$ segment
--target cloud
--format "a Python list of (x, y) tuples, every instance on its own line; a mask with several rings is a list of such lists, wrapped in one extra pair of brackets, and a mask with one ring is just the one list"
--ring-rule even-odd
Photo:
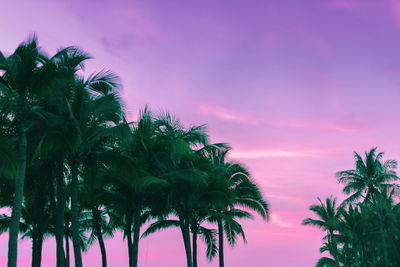
[[(295, 115), (289, 117), (285, 116), (281, 117), (277, 113), (273, 118), (261, 119), (258, 117), (267, 117), (261, 115), (255, 116), (240, 112), (231, 110), (225, 107), (208, 104), (197, 104), (200, 113), (220, 120), (248, 125), (299, 129), (309, 131), (328, 131), (345, 132), (349, 133), (365, 131), (372, 129), (373, 123), (351, 113), (342, 111), (339, 107), (334, 108), (336, 113), (334, 116), (318, 119), (311, 119), (307, 120), (300, 118), (296, 118)], [(243, 153), (243, 157), (260, 157), (283, 156), (287, 157), (294, 156), (306, 156), (303, 152), (297, 153), (289, 151), (264, 151), (260, 152)]]
[(201, 113), (207, 115), (226, 121), (238, 122), (243, 123), (255, 125), (259, 125), (261, 123), (260, 122), (257, 118), (243, 114), (240, 114), (236, 112), (230, 110), (224, 107), (206, 104), (199, 104), (198, 107)]
[(273, 224), (286, 228), (295, 228), (295, 226), (290, 223), (287, 222), (281, 219), (276, 213), (272, 213), (270, 217), (270, 222)]
[(306, 152), (293, 151), (275, 150), (259, 150), (257, 151), (231, 151), (229, 155), (232, 158), (245, 158), (249, 159), (254, 158), (279, 158), (304, 157), (308, 157), (312, 156), (312, 153)]
[(271, 198), (280, 200), (284, 200), (297, 203), (305, 203), (305, 200), (299, 198), (285, 195), (269, 193), (267, 191), (266, 195), (268, 199)]

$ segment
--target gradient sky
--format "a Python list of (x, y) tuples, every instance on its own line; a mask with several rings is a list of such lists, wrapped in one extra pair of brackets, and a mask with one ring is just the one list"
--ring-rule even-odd
[[(294, 1), (284, 0), (175, 1), (169, 0), (149, 1), (21, 1), (2, 0), (0, 22), (0, 51), (10, 53), (31, 33), (36, 32), (41, 47), (51, 55), (61, 46), (76, 45), (89, 52), (95, 58), (87, 64), (87, 73), (108, 68), (120, 75), (124, 86), (123, 95), (129, 118), (135, 119), (140, 108), (147, 104), (155, 111), (169, 110), (189, 125), (206, 123), (213, 142), (229, 142), (234, 148), (230, 158), (245, 163), (261, 187), (270, 204), (272, 215), (269, 224), (260, 219), (243, 222), (249, 244), (239, 243), (234, 249), (226, 248), (226, 266), (275, 267), (285, 266), (302, 267), (313, 266), (318, 258), (322, 235), (319, 230), (300, 225), (303, 219), (312, 215), (307, 208), (319, 197), (324, 198), (332, 194), (343, 200), (341, 189), (333, 175), (337, 171), (353, 168), (353, 151), (364, 152), (375, 146), (388, 158), (400, 160), (399, 132), (400, 128), (400, 2), (395, 0), (322, 0)], [(141, 240), (139, 266), (185, 266), (184, 248), (179, 230), (167, 230)], [(119, 233), (115, 238), (106, 242), (109, 266), (128, 266), (126, 244)], [(55, 241), (50, 239), (44, 245), (43, 266), (55, 266)], [(100, 258), (99, 245), (95, 244), (83, 258), (85, 266), (99, 266)], [(19, 266), (30, 266), (30, 240), (20, 242)], [(5, 265), (7, 252), (7, 234), (0, 235), (0, 265)], [(200, 245), (199, 266), (217, 266), (217, 260), (209, 264), (205, 259), (204, 246)]]

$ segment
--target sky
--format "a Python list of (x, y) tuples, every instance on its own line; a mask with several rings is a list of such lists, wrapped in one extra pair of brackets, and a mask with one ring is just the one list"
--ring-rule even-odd
[[(353, 151), (362, 153), (374, 147), (385, 152), (385, 158), (400, 160), (399, 132), (400, 128), (400, 2), (393, 0), (323, 0), (293, 1), (287, 0), (151, 1), (112, 1), (100, 0), (20, 1), (2, 0), (0, 22), (0, 51), (9, 54), (32, 33), (36, 33), (43, 51), (51, 55), (59, 48), (71, 45), (79, 46), (94, 58), (87, 63), (86, 74), (104, 69), (110, 69), (121, 77), (123, 88), (121, 92), (129, 119), (136, 120), (139, 109), (147, 105), (155, 112), (170, 111), (188, 125), (207, 124), (212, 142), (229, 142), (233, 148), (229, 159), (245, 163), (265, 195), (271, 207), (271, 219), (268, 223), (259, 219), (243, 222), (248, 244), (239, 241), (235, 248), (226, 247), (226, 266), (275, 267), (311, 267), (318, 261), (322, 234), (318, 229), (301, 225), (302, 220), (313, 215), (307, 208), (317, 202), (317, 197), (325, 198), (332, 194), (342, 201), (341, 186), (337, 183), (335, 172), (354, 168)], [(182, 238), (178, 230), (167, 230), (142, 239), (139, 250), (139, 266), (186, 266)], [(115, 238), (106, 240), (109, 266), (128, 266), (127, 246), (118, 233)], [(43, 266), (55, 266), (55, 241), (49, 238), (44, 245)], [(83, 257), (84, 266), (99, 266), (101, 252), (95, 243)], [(23, 240), (19, 246), (19, 266), (30, 266), (30, 240)], [(5, 265), (7, 252), (7, 233), (0, 236), (0, 265)], [(199, 266), (218, 266), (218, 260), (208, 263), (205, 258), (204, 245), (200, 245)]]

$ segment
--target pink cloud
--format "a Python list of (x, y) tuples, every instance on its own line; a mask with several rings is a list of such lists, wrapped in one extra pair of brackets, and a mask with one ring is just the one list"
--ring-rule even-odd
[(255, 158), (278, 158), (297, 157), (308, 157), (312, 156), (312, 153), (300, 151), (295, 151), (273, 150), (269, 150), (247, 151), (235, 151), (235, 150), (230, 152), (229, 156), (232, 158), (240, 158), (244, 159), (244, 158), (248, 159)]
[[(297, 203), (301, 203), (304, 204), (305, 202), (305, 200), (304, 199), (292, 196), (280, 194), (268, 193), (267, 191), (266, 195), (268, 196), (268, 199), (273, 198), (279, 200), (283, 200)], [(268, 187), (270, 187), (269, 185)]]
[[(361, 121), (357, 118), (345, 112), (338, 107), (334, 107), (337, 109), (337, 113), (334, 118), (322, 118), (318, 120), (298, 118), (294, 117), (278, 117), (275, 114), (274, 118), (262, 119), (252, 115), (241, 111), (240, 112), (232, 110), (222, 106), (207, 104), (197, 104), (200, 113), (219, 120), (257, 126), (263, 126), (283, 128), (293, 128), (311, 131), (326, 131), (349, 132), (347, 133), (366, 131), (371, 129), (371, 125), (370, 122)], [(251, 158), (258, 157), (285, 156), (302, 156), (290, 151), (277, 151), (257, 152), (246, 153), (242, 156)], [(264, 118), (267, 116), (261, 116)], [(299, 152), (303, 154), (305, 152)]]
[(260, 124), (260, 122), (257, 118), (243, 114), (240, 114), (236, 112), (230, 110), (224, 107), (206, 104), (199, 104), (198, 106), (199, 110), (202, 114), (207, 115), (226, 121), (230, 121), (256, 125)]
[(290, 223), (285, 221), (286, 220), (281, 219), (279, 215), (276, 213), (272, 213), (271, 216), (271, 223), (281, 227), (288, 228), (295, 228), (295, 226)]

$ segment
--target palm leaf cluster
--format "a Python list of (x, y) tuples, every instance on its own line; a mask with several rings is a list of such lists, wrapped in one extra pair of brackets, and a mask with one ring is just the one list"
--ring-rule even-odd
[[(138, 120), (127, 123), (119, 95), (120, 82), (117, 76), (108, 70), (83, 77), (85, 63), (90, 57), (77, 47), (61, 48), (52, 58), (42, 53), (34, 36), (19, 46), (12, 55), (0, 54), (0, 208), (9, 207), (12, 212), (0, 215), (0, 232), (9, 231), (8, 267), (16, 267), (18, 236), (32, 239), (32, 266), (41, 266), (42, 246), (45, 239), (55, 237), (56, 243), (57, 267), (69, 266), (72, 249), (75, 266), (82, 266), (82, 253), (91, 245), (97, 242), (100, 246), (102, 267), (107, 266), (105, 237), (113, 237), (116, 231), (122, 231), (126, 242), (130, 266), (138, 266), (139, 244), (140, 238), (169, 227), (180, 228), (188, 267), (197, 266), (197, 242), (200, 237), (207, 245), (206, 256), (211, 261), (218, 253), (220, 266), (224, 266), (223, 250), (225, 237), (230, 245), (234, 245), (240, 236), (246, 241), (240, 219), (253, 218), (254, 212), (267, 220), (269, 215), (268, 204), (247, 170), (242, 164), (226, 161), (226, 156), (231, 148), (226, 143), (210, 144), (205, 126), (184, 127), (182, 122), (168, 113), (153, 115), (147, 107), (142, 110)], [(146, 231), (140, 228), (147, 223), (148, 227)]]
[(317, 266), (400, 266), (400, 255), (399, 251), (400, 243), (400, 204), (398, 200), (399, 185), (396, 183), (399, 179), (396, 174), (397, 161), (391, 160), (382, 161), (383, 153), (377, 153), (375, 148), (368, 151), (363, 159), (358, 153), (354, 153), (355, 161), (355, 169), (343, 171), (336, 173), (339, 183), (344, 184), (343, 192), (350, 196), (339, 205), (333, 196), (328, 197), (324, 202), (319, 199), (319, 203), (310, 207), (318, 219), (306, 218), (302, 224), (317, 226), (327, 234), (323, 239), (323, 245), (320, 249), (321, 254), (325, 252), (331, 255), (319, 259)]

